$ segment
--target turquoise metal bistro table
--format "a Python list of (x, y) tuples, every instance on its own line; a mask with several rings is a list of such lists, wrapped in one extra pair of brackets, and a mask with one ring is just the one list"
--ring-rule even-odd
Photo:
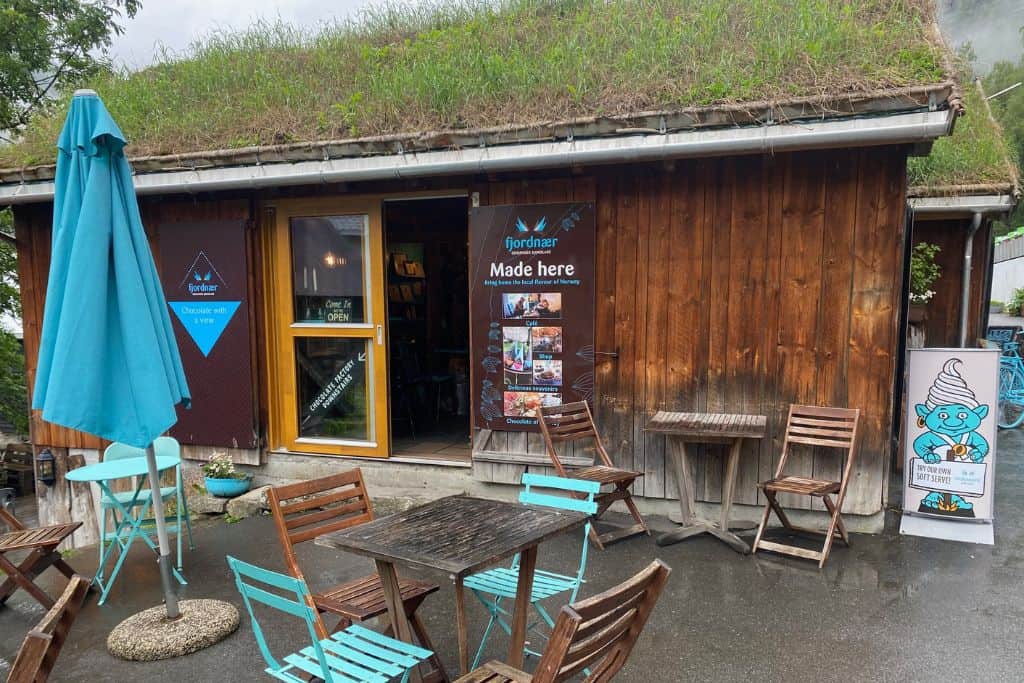
[[(125, 560), (129, 549), (136, 538), (141, 538), (159, 556), (159, 550), (142, 527), (146, 511), (150, 506), (149, 501), (145, 499), (140, 500), (140, 495), (147, 482), (148, 467), (146, 457), (132, 457), (88, 465), (68, 472), (65, 478), (70, 481), (97, 483), (105, 497), (114, 502), (121, 516), (115, 515), (116, 526), (112, 535), (114, 540), (103, 547), (99, 564), (94, 579), (101, 592), (98, 604), (103, 605)], [(138, 478), (133, 496), (127, 504), (120, 501), (108, 485), (110, 481), (127, 478)], [(156, 468), (158, 472), (174, 468), (180, 463), (180, 458), (172, 456), (156, 456)], [(106, 565), (116, 546), (120, 553), (108, 578), (104, 577)], [(179, 572), (172, 568), (173, 575), (183, 586), (187, 583)], [(105, 530), (101, 528), (100, 535), (102, 540)]]

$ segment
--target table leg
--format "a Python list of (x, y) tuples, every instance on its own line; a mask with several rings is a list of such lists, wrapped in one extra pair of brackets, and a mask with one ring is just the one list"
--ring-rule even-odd
[(694, 506), (694, 493), (692, 473), (685, 442), (681, 439), (669, 437), (668, 441), (671, 459), (679, 493), (680, 515), (680, 523), (686, 526), (692, 525), (695, 517)]
[[(376, 568), (381, 580), (382, 590), (391, 621), (395, 637), (403, 642), (414, 644), (411, 627), (405, 613), (401, 596), (398, 577), (393, 563), (381, 560), (375, 560)], [(413, 667), (408, 680), (412, 683), (421, 683), (419, 667)]]
[[(135, 508), (142, 488), (141, 479), (136, 485), (132, 500), (127, 508), (117, 499), (107, 483), (103, 481), (97, 482), (101, 492), (101, 500), (104, 496), (114, 502), (115, 510), (112, 516), (114, 522), (113, 539), (109, 544), (105, 544), (103, 538), (106, 532), (101, 523), (101, 536), (100, 541), (102, 549), (99, 565), (94, 581), (101, 590), (98, 605), (103, 605), (124, 561), (141, 522), (131, 515), (129, 511)], [(119, 556), (109, 576), (104, 580), (104, 575), (106, 564), (113, 552), (116, 543), (119, 551)], [(131, 529), (127, 538), (123, 542), (121, 537), (122, 531), (129, 528)]]
[(712, 525), (696, 517), (694, 510), (694, 503), (695, 495), (691, 468), (685, 443), (681, 438), (668, 438), (671, 460), (679, 494), (680, 514), (679, 518), (680, 528), (658, 536), (656, 540), (658, 545), (662, 546), (678, 542), (690, 537), (704, 533), (708, 533)]
[(749, 546), (736, 535), (729, 531), (729, 520), (738, 470), (738, 465), (743, 439), (739, 437), (733, 441), (728, 453), (724, 475), (723, 482), (720, 518), (718, 527), (711, 529), (711, 533), (738, 552), (745, 554), (750, 552)]
[(466, 675), (469, 671), (469, 658), (467, 628), (465, 605), (465, 596), (463, 582), (463, 578), (460, 576), (455, 578), (456, 615), (457, 621), (457, 634), (459, 654), (459, 667), (460, 675)]
[(518, 578), (517, 591), (511, 630), (511, 638), (509, 654), (507, 662), (513, 668), (522, 669), (524, 657), (524, 652), (527, 622), (531, 601), (532, 588), (536, 564), (538, 547), (535, 545), (521, 552)]
[(728, 530), (729, 526), (729, 519), (733, 498), (739, 459), (742, 442), (742, 438), (738, 438), (733, 441), (728, 453), (724, 475), (721, 505), (721, 510), (719, 527), (723, 530)]

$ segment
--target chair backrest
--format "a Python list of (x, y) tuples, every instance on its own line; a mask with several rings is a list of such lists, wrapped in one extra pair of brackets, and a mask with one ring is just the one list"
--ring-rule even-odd
[(794, 404), (790, 406), (782, 451), (775, 477), (781, 476), (793, 444), (840, 449), (845, 451), (845, 460), (842, 478), (842, 485), (844, 489), (855, 458), (858, 442), (860, 409), (854, 409), (812, 406)]
[[(528, 505), (536, 505), (585, 513), (589, 515), (596, 515), (598, 508), (595, 497), (600, 491), (600, 482), (543, 475), (524, 473), (521, 482), (524, 487), (519, 496), (519, 502)], [(574, 600), (582, 583), (587, 561), (589, 544), (587, 540), (592, 522), (588, 519), (583, 529), (581, 557), (576, 576), (576, 584), (568, 601)], [(570, 496), (553, 495), (547, 491), (569, 492)], [(519, 559), (517, 554), (512, 565), (517, 567)]]
[(621, 669), (628, 658), (672, 570), (660, 560), (655, 560), (647, 568), (623, 583), (595, 596), (566, 606), (561, 609), (543, 653), (532, 678), (533, 683), (560, 683), (589, 668), (590, 672), (585, 680), (590, 683), (601, 683), (611, 680)]
[[(360, 469), (356, 468), (341, 473), (299, 483), (271, 488), (268, 492), (268, 505), (273, 516), (289, 574), (296, 579), (304, 580), (304, 576), (298, 563), (294, 548), (296, 544), (315, 539), (321, 535), (364, 523), (373, 519), (373, 510)], [(320, 637), (326, 637), (326, 631)]]
[(324, 629), (318, 613), (312, 602), (308, 588), (303, 580), (267, 570), (227, 555), (227, 561), (235, 577), (236, 584), (250, 617), (253, 631), (262, 655), (269, 666), (278, 671), (284, 666), (275, 659), (268, 645), (253, 606), (253, 602), (284, 612), (303, 621), (306, 626), (316, 658), (323, 672), (315, 674), (329, 683), (332, 679), (325, 655), (319, 643), (318, 633)]
[[(119, 442), (112, 442), (104, 451), (103, 461), (110, 461), (134, 457), (145, 457), (145, 449), (132, 446)], [(172, 456), (180, 459), (180, 444), (171, 436), (159, 436), (153, 442), (154, 451), (156, 456)], [(180, 464), (175, 470), (176, 485), (180, 487), (182, 474)]]
[(11, 531), (21, 531), (26, 529), (27, 527), (2, 505), (0, 505), (0, 520), (2, 520)]
[(560, 475), (565, 476), (567, 472), (559, 459), (555, 444), (584, 439), (592, 439), (598, 455), (605, 466), (612, 467), (613, 463), (602, 443), (593, 420), (593, 416), (586, 401), (577, 402), (539, 408), (539, 423), (549, 457)]
[(74, 621), (83, 604), (89, 588), (90, 580), (77, 574), (72, 576), (62, 595), (37, 625), (28, 634), (19, 650), (9, 675), (7, 679), (8, 683), (30, 683), (47, 680), (54, 667), (58, 656)]
[[(132, 457), (145, 457), (145, 449), (132, 446), (118, 442), (112, 442), (104, 451), (104, 461), (122, 459)], [(159, 456), (169, 456), (180, 457), (180, 444), (171, 436), (160, 436), (155, 439), (153, 443), (155, 454)]]

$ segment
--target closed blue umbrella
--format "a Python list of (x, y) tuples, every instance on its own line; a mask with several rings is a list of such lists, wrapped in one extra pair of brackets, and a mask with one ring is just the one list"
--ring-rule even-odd
[(176, 422), (175, 404), (189, 404), (190, 396), (162, 290), (141, 220), (129, 165), (123, 153), (126, 139), (94, 91), (76, 91), (58, 143), (51, 260), (32, 408), (40, 409), (44, 420), (145, 449), (150, 462), (150, 483), (161, 553), (160, 564), (169, 617), (178, 615), (170, 580), (169, 552), (152, 441)]

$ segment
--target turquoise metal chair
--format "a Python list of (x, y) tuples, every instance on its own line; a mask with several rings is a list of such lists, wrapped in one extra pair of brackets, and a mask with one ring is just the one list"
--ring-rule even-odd
[[(177, 538), (177, 571), (183, 571), (182, 538), (181, 531), (183, 519), (188, 534), (189, 550), (195, 550), (184, 487), (180, 461), (175, 468), (175, 485), (161, 487), (161, 497), (165, 501), (173, 497), (176, 503), (173, 521), (168, 519), (167, 533), (174, 533)], [(108, 517), (117, 525), (118, 505), (105, 494), (101, 499), (103, 543), (111, 542), (115, 539), (113, 533), (108, 531)], [(104, 452), (104, 461), (109, 461), (133, 457), (144, 457), (146, 450), (116, 442), (109, 445)], [(154, 440), (155, 455), (160, 456), (171, 456), (180, 459), (180, 445), (173, 437), (161, 436)], [(146, 487), (140, 490), (135, 502), (135, 506), (150, 506), (152, 497), (150, 489)], [(113, 493), (123, 506), (127, 506), (133, 502), (134, 490)], [(102, 543), (100, 549), (102, 558)]]
[[(532, 474), (527, 473), (521, 478), (524, 488), (519, 497), (520, 503), (581, 512), (594, 515), (598, 508), (595, 497), (600, 491), (600, 482)], [(482, 603), (490, 616), (473, 663), (474, 670), (478, 665), (488, 638), (496, 624), (511, 636), (510, 611), (502, 604), (505, 599), (514, 601), (517, 593), (520, 557), (517, 553), (509, 568), (493, 568), (467, 577), (464, 583)], [(589, 519), (582, 531), (582, 550), (577, 572), (572, 577), (536, 568), (530, 599), (532, 605), (549, 629), (554, 627), (554, 621), (540, 601), (567, 593), (566, 603), (574, 602), (583, 583), (588, 554), (588, 538), (591, 524)], [(540, 630), (540, 621), (528, 625), (529, 630), (547, 640), (547, 635)], [(527, 655), (539, 656), (540, 652), (527, 647), (523, 649)], [(569, 496), (554, 495), (543, 490), (566, 492)]]
[[(277, 679), (291, 683), (307, 683), (311, 675), (327, 683), (385, 683), (397, 679), (405, 683), (412, 669), (432, 656), (431, 651), (399, 641), (356, 624), (319, 641), (316, 634), (320, 618), (304, 581), (259, 567), (228, 556), (227, 561), (235, 576), (236, 584), (251, 618), (252, 628), (262, 655), (268, 665), (265, 672)], [(283, 663), (275, 658), (269, 648), (253, 608), (253, 601), (284, 612), (302, 620), (306, 625), (311, 645), (284, 657)]]

